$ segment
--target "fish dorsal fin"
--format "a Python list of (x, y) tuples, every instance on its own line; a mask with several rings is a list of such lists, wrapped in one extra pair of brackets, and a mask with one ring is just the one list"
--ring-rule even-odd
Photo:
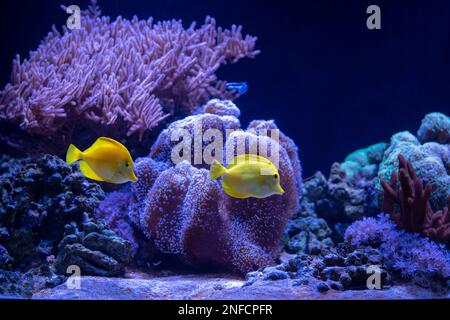
[(111, 138), (105, 137), (99, 137), (95, 142), (93, 145), (95, 145), (98, 143), (106, 143), (114, 145), (124, 150), (128, 153), (128, 149), (121, 143)]
[(106, 181), (106, 180), (97, 175), (88, 164), (86, 161), (82, 160), (80, 161), (79, 162), (79, 167), (81, 171), (87, 178), (98, 181)]
[(227, 169), (230, 169), (236, 165), (241, 163), (244, 162), (257, 162), (264, 163), (272, 166), (272, 162), (266, 158), (263, 157), (258, 155), (250, 154), (242, 154), (237, 156), (236, 156), (230, 164), (227, 164)]
[(129, 154), (129, 153), (125, 146), (123, 145), (119, 142), (113, 139), (105, 137), (99, 137), (90, 147), (83, 151), (84, 154), (88, 155), (95, 150), (100, 147), (109, 146), (121, 149), (123, 151), (127, 154)]

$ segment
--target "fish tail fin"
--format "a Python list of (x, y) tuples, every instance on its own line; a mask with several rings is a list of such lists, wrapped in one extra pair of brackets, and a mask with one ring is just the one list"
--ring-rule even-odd
[(70, 144), (66, 154), (66, 163), (69, 164), (73, 163), (81, 159), (82, 157), (82, 153), (77, 147), (72, 144)]
[(213, 160), (213, 161), (210, 168), (210, 178), (213, 179), (217, 179), (222, 176), (227, 172), (227, 170), (221, 163), (216, 160)]

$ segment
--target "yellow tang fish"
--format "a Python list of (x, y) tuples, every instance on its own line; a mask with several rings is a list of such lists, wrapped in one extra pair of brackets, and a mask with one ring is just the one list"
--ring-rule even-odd
[(284, 192), (280, 184), (280, 176), (277, 169), (271, 161), (261, 156), (250, 154), (243, 154), (234, 158), (233, 162), (226, 168), (215, 159), (211, 165), (210, 172), (210, 179), (216, 179), (223, 176), (222, 185), (225, 192), (230, 196), (236, 198), (247, 198), (251, 197), (260, 198), (265, 198), (275, 194), (282, 195)]
[(79, 160), (79, 166), (82, 173), (88, 178), (99, 181), (103, 181), (117, 184), (124, 183), (129, 181), (136, 182), (137, 178), (133, 169), (134, 165), (130, 153), (124, 145), (113, 139), (105, 137), (99, 137), (92, 146), (82, 152), (72, 144), (68, 148), (66, 156), (66, 163), (70, 164)]

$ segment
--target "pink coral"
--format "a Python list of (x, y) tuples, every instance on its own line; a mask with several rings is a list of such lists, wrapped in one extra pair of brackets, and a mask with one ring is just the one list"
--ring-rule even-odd
[[(203, 109), (219, 114), (208, 113), (192, 116), (174, 123), (162, 133), (152, 149), (151, 158), (141, 158), (136, 161), (136, 172), (139, 179), (133, 186), (133, 198), (130, 204), (129, 214), (137, 227), (144, 232), (157, 249), (164, 253), (179, 255), (189, 264), (197, 266), (214, 265), (242, 274), (272, 263), (280, 251), (279, 240), (286, 224), (298, 208), (301, 185), (301, 169), (296, 147), (292, 140), (280, 134), (279, 157), (279, 171), (281, 178), (281, 184), (286, 193), (281, 196), (276, 195), (263, 199), (250, 198), (246, 199), (234, 199), (225, 194), (219, 182), (210, 179), (208, 169), (203, 165), (192, 165), (187, 161), (183, 161), (164, 170), (161, 166), (170, 166), (170, 150), (174, 143), (169, 138), (174, 129), (181, 128), (191, 131), (198, 122), (202, 122), (204, 130), (215, 128), (221, 131), (228, 127), (239, 129), (239, 120), (235, 117), (237, 108), (231, 102), (215, 100)], [(228, 136), (228, 140), (241, 137), (227, 146), (239, 151), (239, 143), (248, 151), (256, 144), (261, 144), (265, 140), (271, 144), (279, 144), (270, 137), (255, 134), (253, 127), (258, 126), (276, 129), (274, 122), (259, 121), (254, 123), (245, 131), (236, 131)]]
[(30, 53), (29, 58), (21, 62), (18, 55), (13, 62), (11, 81), (0, 94), (0, 119), (17, 125), (28, 134), (46, 137), (45, 148), (59, 149), (66, 148), (75, 127), (85, 127), (96, 132), (101, 128), (113, 127), (124, 135), (138, 134), (140, 140), (146, 131), (156, 127), (161, 120), (181, 109), (190, 112), (212, 97), (230, 98), (236, 94), (225, 90), (225, 82), (218, 80), (215, 73), (221, 65), (229, 62), (233, 63), (245, 57), (254, 57), (258, 52), (255, 48), (256, 37), (242, 35), (240, 26), (233, 25), (230, 30), (217, 27), (214, 18), (207, 17), (204, 24), (198, 28), (194, 22), (185, 30), (181, 22), (176, 20), (153, 23), (153, 19), (139, 20), (135, 16), (131, 21), (119, 17), (112, 23), (109, 17), (101, 17), (95, 2), (88, 11), (82, 13), (81, 29), (68, 30), (65, 26), (62, 34), (54, 28), (36, 50)]
[[(179, 141), (172, 138), (175, 133), (185, 130), (192, 137), (199, 135), (203, 136), (207, 130), (212, 128), (220, 130), (223, 138), (226, 137), (227, 130), (236, 130), (240, 129), (240, 122), (237, 117), (241, 114), (239, 110), (231, 101), (224, 101), (213, 99), (203, 107), (204, 113), (184, 118), (169, 125), (167, 129), (163, 130), (151, 148), (150, 157), (158, 161), (171, 162), (171, 154), (174, 148), (179, 142)], [(191, 146), (189, 163), (195, 163), (195, 147), (193, 142)], [(209, 168), (209, 165), (204, 164), (200, 164), (199, 167)], [(203, 147), (209, 141), (203, 141)]]

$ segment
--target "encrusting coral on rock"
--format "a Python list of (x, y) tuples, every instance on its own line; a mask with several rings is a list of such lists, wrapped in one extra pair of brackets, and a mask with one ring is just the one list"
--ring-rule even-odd
[(424, 185), (431, 184), (434, 191), (430, 194), (430, 203), (433, 211), (441, 213), (433, 218), (433, 225), (441, 223), (447, 215), (445, 211), (450, 193), (450, 147), (447, 139), (450, 135), (450, 122), (449, 117), (441, 113), (430, 113), (425, 116), (418, 131), (418, 138), (408, 132), (400, 132), (392, 136), (390, 143), (378, 143), (362, 149), (357, 150), (349, 154), (342, 163), (334, 163), (331, 167), (329, 177), (325, 177), (321, 172), (317, 172), (311, 177), (304, 181), (303, 192), (301, 203), (303, 215), (322, 218), (326, 220), (333, 232), (331, 238), (335, 241), (341, 241), (345, 231), (349, 224), (364, 217), (377, 215), (382, 209), (383, 197), (383, 190), (380, 181), (390, 179), (393, 172), (397, 171), (397, 161), (400, 154), (412, 164), (416, 170), (417, 176), (423, 181)]
[[(214, 18), (207, 16), (203, 24), (183, 25), (181, 20), (155, 21), (102, 16), (96, 0), (92, 0), (88, 10), (82, 11), (80, 27), (70, 28), (70, 19), (60, 32), (54, 27), (36, 49), (24, 60), (18, 54), (13, 61), (10, 82), (0, 92), (0, 297), (55, 298), (206, 298), (229, 297), (233, 298), (265, 297), (314, 298), (397, 297), (411, 292), (410, 297), (429, 297), (442, 289), (436, 297), (448, 296), (450, 286), (450, 116), (437, 112), (426, 114), (416, 135), (406, 131), (395, 133), (387, 143), (381, 142), (351, 152), (343, 161), (332, 163), (328, 176), (319, 171), (302, 181), (302, 168), (296, 143), (279, 130), (274, 120), (254, 120), (243, 130), (240, 120), (241, 111), (232, 101), (248, 90), (246, 82), (228, 83), (218, 78), (218, 70), (225, 65), (258, 55), (255, 37), (243, 34), (241, 26), (218, 27)], [(110, 150), (92, 162), (88, 152), (68, 152), (67, 163), (80, 158), (93, 170), (83, 176), (76, 164), (68, 165), (60, 157), (71, 143), (84, 150), (88, 143), (101, 136), (109, 137), (125, 145), (120, 155)], [(78, 267), (84, 286), (75, 292), (64, 282), (71, 275), (78, 275)], [(114, 179), (125, 171), (131, 179)], [(102, 177), (97, 184), (85, 177)], [(238, 159), (246, 159), (245, 163), (232, 163)], [(424, 290), (416, 292), (414, 283)]]
[(328, 179), (320, 172), (316, 172), (313, 176), (305, 180), (303, 186), (303, 195), (301, 204), (303, 215), (325, 219), (330, 225), (333, 231), (332, 238), (336, 241), (341, 241), (346, 227), (352, 222), (360, 219), (365, 216), (373, 216), (379, 212), (378, 205), (378, 192), (375, 187), (377, 181), (377, 170), (378, 166), (374, 164), (369, 165), (371, 170), (362, 169), (365, 167), (360, 167), (352, 173), (348, 172), (343, 164), (334, 163), (330, 170), (330, 174)]
[(365, 148), (357, 150), (349, 154), (340, 165), (341, 167), (349, 178), (364, 177), (368, 178), (376, 176), (378, 171), (378, 167), (382, 160), (384, 152), (388, 145), (382, 141), (381, 143), (377, 143)]
[(65, 230), (64, 237), (58, 246), (58, 252), (55, 263), (56, 271), (61, 274), (65, 274), (67, 269), (71, 265), (78, 265), (84, 275), (113, 276), (118, 276), (124, 274), (124, 268), (131, 262), (132, 252), (130, 242), (119, 237), (112, 231), (106, 228), (104, 224), (93, 220), (85, 216), (79, 228), (75, 222), (66, 225)]
[[(422, 145), (416, 137), (407, 132), (398, 133), (392, 137), (391, 144), (380, 143), (355, 151), (348, 155), (342, 163), (334, 163), (331, 168), (329, 178), (318, 172), (303, 182), (303, 195), (301, 201), (301, 210), (287, 226), (283, 240), (284, 247), (287, 253), (294, 254), (304, 253), (316, 255), (320, 257), (328, 254), (333, 250), (334, 244), (344, 241), (347, 226), (352, 225), (347, 237), (359, 226), (361, 218), (372, 217), (382, 212), (389, 213), (398, 226), (408, 232), (416, 232), (432, 240), (448, 244), (450, 232), (450, 215), (447, 208), (443, 204), (447, 204), (450, 186), (448, 181), (450, 150), (446, 138), (450, 133), (448, 129), (448, 117), (439, 113), (433, 113), (425, 116), (418, 133)], [(400, 174), (396, 173), (399, 156), (403, 151), (411, 162), (400, 156)], [(388, 171), (394, 179), (390, 182), (384, 181)], [(396, 237), (398, 241), (409, 241), (407, 235)], [(424, 246), (438, 255), (440, 251), (424, 244)], [(391, 263), (387, 267), (393, 269), (396, 264), (391, 258), (387, 260)], [(429, 200), (439, 207), (433, 210)], [(363, 235), (366, 229), (361, 226), (360, 231)], [(427, 240), (421, 240), (414, 243), (423, 244)], [(399, 265), (408, 262), (399, 259)], [(434, 262), (430, 261), (429, 268), (433, 268)], [(427, 270), (422, 268), (421, 273), (426, 274)], [(381, 184), (384, 190), (379, 190)], [(418, 170), (413, 169), (417, 164)], [(427, 184), (421, 182), (426, 179)], [(435, 267), (439, 268), (439, 261)]]
[(313, 177), (305, 180), (302, 185), (302, 196), (300, 209), (292, 219), (286, 226), (282, 240), (286, 252), (290, 254), (295, 254), (304, 253), (318, 255), (327, 251), (335, 245), (331, 237), (333, 233), (326, 220), (317, 216), (316, 211), (315, 202), (326, 194), (327, 190), (327, 182), (325, 178), (319, 171)]
[[(118, 275), (122, 273), (131, 255), (131, 244), (115, 235), (112, 231), (106, 229), (103, 222), (91, 218), (97, 206), (104, 197), (104, 193), (98, 184), (87, 181), (76, 166), (68, 166), (60, 158), (50, 155), (43, 155), (18, 159), (2, 156), (0, 160), (0, 268), (7, 279), (22, 279), (22, 276), (6, 276), (7, 271), (39, 276), (39, 268), (47, 268), (46, 274), (57, 272), (66, 276), (66, 268), (69, 262), (74, 262), (75, 252), (70, 252), (69, 245), (83, 246), (90, 251), (90, 255), (78, 254), (75, 264), (80, 266), (82, 274), (105, 275)], [(91, 263), (102, 259), (116, 260), (115, 263), (94, 270), (87, 267)]]
[(427, 114), (422, 121), (421, 125), (417, 133), (417, 137), (422, 144), (433, 141), (442, 144), (450, 144), (450, 117), (449, 117), (442, 113), (436, 112), (432, 112), (434, 113)]
[(318, 292), (325, 292), (331, 290), (366, 290), (370, 275), (376, 272), (380, 275), (380, 284), (382, 289), (402, 283), (406, 280), (411, 280), (416, 284), (430, 289), (437, 294), (447, 295), (449, 291), (448, 282), (450, 278), (450, 253), (443, 244), (436, 243), (415, 233), (411, 233), (400, 230), (388, 215), (381, 214), (376, 217), (366, 217), (350, 225), (346, 230), (344, 240), (335, 247), (316, 255), (304, 253), (283, 257), (282, 263), (276, 266), (263, 267), (258, 270), (248, 273), (246, 277), (247, 281), (245, 285), (252, 285), (259, 281), (290, 280), (289, 285), (315, 287)]
[[(279, 170), (282, 188), (286, 191), (282, 196), (276, 195), (262, 199), (234, 199), (225, 194), (217, 181), (210, 179), (206, 164), (202, 163), (196, 164), (195, 153), (183, 155), (185, 160), (175, 165), (171, 163), (171, 149), (180, 142), (171, 140), (172, 132), (181, 129), (192, 133), (199, 128), (201, 136), (209, 129), (216, 129), (226, 137), (226, 149), (248, 153), (257, 145), (264, 143), (275, 147), (278, 143), (268, 135), (258, 135), (264, 130), (278, 129), (272, 121), (256, 121), (251, 123), (246, 131), (235, 131), (227, 136), (226, 129), (239, 129), (238, 108), (228, 101), (213, 100), (204, 107), (205, 113), (191, 116), (173, 123), (161, 134), (151, 150), (150, 157), (137, 159), (134, 166), (139, 180), (133, 186), (128, 216), (134, 227), (142, 231), (160, 252), (180, 256), (186, 263), (196, 266), (214, 265), (238, 273), (245, 273), (273, 263), (281, 249), (279, 240), (288, 221), (298, 209), (301, 181), (301, 169), (296, 147), (292, 140), (279, 132)], [(108, 197), (98, 209), (99, 215), (108, 216), (103, 209), (110, 206)], [(185, 151), (190, 149), (194, 151), (194, 141), (189, 141)], [(202, 156), (208, 147), (204, 142), (200, 148)], [(226, 150), (218, 150), (222, 152), (225, 159)], [(107, 218), (108, 221), (118, 221), (113, 218)]]
[[(368, 269), (371, 265), (383, 266), (383, 257), (378, 249), (370, 248), (356, 248), (346, 243), (342, 243), (325, 255), (317, 256), (313, 256), (302, 253), (296, 255), (277, 266), (266, 267), (259, 270), (248, 273), (246, 277), (247, 281), (245, 285), (251, 285), (258, 281), (292, 279), (292, 286), (301, 286), (303, 285), (314, 286), (318, 292), (324, 292), (332, 289), (341, 291), (348, 290), (362, 290), (367, 289)], [(380, 267), (380, 284), (382, 288), (392, 285), (392, 279), (391, 275), (384, 267)]]
[(329, 237), (332, 235), (332, 231), (325, 220), (314, 215), (308, 216), (301, 211), (290, 221), (286, 227), (282, 241), (284, 244), (284, 248), (286, 252), (292, 254), (305, 253), (315, 255), (323, 254), (324, 253), (334, 246), (334, 241)]
[[(390, 144), (386, 150), (383, 157), (378, 174), (379, 179), (388, 181), (392, 177), (392, 172), (397, 171), (398, 165), (398, 156), (402, 155), (406, 160), (410, 161), (417, 173), (417, 176), (422, 180), (424, 185), (428, 184), (432, 185), (433, 191), (430, 197), (430, 203), (434, 211), (442, 209), (447, 205), (450, 192), (450, 145), (446, 144), (440, 144), (436, 142), (428, 142), (422, 145), (417, 138), (406, 130), (405, 132), (400, 132), (392, 136)], [(382, 190), (380, 182), (377, 187), (381, 192)]]
[(43, 289), (54, 287), (63, 283), (65, 276), (55, 274), (55, 269), (52, 261), (49, 261), (48, 263), (32, 268), (25, 272), (15, 271), (11, 271), (0, 269), (0, 296), (5, 297), (9, 297), (20, 298), (24, 297), (29, 298), (36, 292)]
[(345, 237), (345, 241), (356, 247), (374, 247), (379, 249), (384, 259), (384, 264), (386, 268), (400, 272), (401, 275), (407, 279), (411, 279), (423, 286), (431, 286), (435, 280), (442, 285), (447, 286), (446, 281), (450, 280), (450, 253), (445, 247), (445, 245), (436, 243), (420, 236), (416, 233), (410, 233), (403, 230), (399, 230), (396, 224), (392, 221), (388, 215), (381, 214), (377, 217), (369, 217), (354, 223), (346, 230)]
[[(18, 55), (13, 62), (10, 83), (0, 92), (0, 117), (3, 129), (0, 138), (13, 147), (29, 153), (42, 150), (53, 153), (62, 152), (73, 139), (73, 133), (113, 135), (118, 138), (136, 134), (141, 140), (145, 132), (154, 128), (168, 115), (181, 111), (190, 113), (212, 97), (232, 99), (238, 95), (235, 91), (226, 91), (226, 82), (218, 79), (215, 73), (221, 65), (235, 62), (246, 57), (255, 57), (259, 51), (255, 50), (256, 37), (242, 35), (242, 27), (234, 25), (229, 29), (218, 28), (214, 19), (207, 16), (204, 24), (198, 27), (193, 23), (185, 30), (181, 21), (173, 20), (154, 23), (152, 19), (140, 20), (136, 17), (130, 20), (119, 17), (114, 21), (107, 17), (102, 17), (94, 0), (88, 11), (82, 11), (80, 29), (70, 30), (64, 26), (62, 34), (54, 28), (35, 51), (23, 62)], [(22, 131), (12, 130), (17, 127)]]

